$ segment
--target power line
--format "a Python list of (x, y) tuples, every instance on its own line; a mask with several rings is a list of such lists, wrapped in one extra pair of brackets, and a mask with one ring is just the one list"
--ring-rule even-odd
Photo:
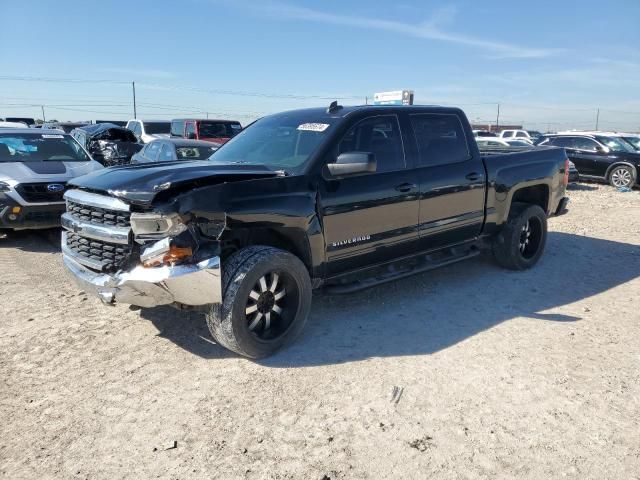
[[(244, 91), (224, 89), (211, 89), (182, 85), (178, 86), (172, 85), (152, 83), (139, 83), (138, 86), (173, 90), (180, 91), (188, 91), (214, 94), (269, 98), (280, 99), (297, 99), (301, 100), (312, 99), (332, 100), (355, 99), (359, 99), (364, 98), (364, 95), (330, 96), (290, 94), (281, 94), (264, 92)], [(15, 81), (26, 81), (50, 83), (87, 83), (94, 84), (98, 83), (121, 84), (129, 84), (132, 82), (101, 79), (56, 78), (50, 77), (13, 76), (0, 76), (0, 80)]]

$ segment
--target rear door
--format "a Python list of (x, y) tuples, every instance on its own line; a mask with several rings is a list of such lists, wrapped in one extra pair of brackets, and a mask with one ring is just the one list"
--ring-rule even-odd
[(601, 154), (594, 151), (589, 151), (587, 145), (579, 142), (580, 138), (571, 136), (560, 136), (552, 139), (551, 144), (558, 147), (565, 148), (568, 157), (575, 165), (580, 174), (589, 175), (594, 175), (594, 157)]
[(484, 220), (486, 173), (481, 157), (470, 151), (467, 135), (459, 117), (454, 114), (427, 113), (409, 115), (409, 122), (414, 136), (413, 141), (416, 169), (415, 176), (420, 188), (418, 229), (419, 233), (421, 250), (430, 250), (470, 240), (480, 234)]
[(413, 172), (407, 165), (404, 150), (404, 138), (396, 115), (370, 116), (358, 121), (351, 127), (331, 154), (328, 163), (334, 162), (339, 154), (356, 151), (374, 153), (377, 163), (377, 172), (339, 179), (323, 178), (319, 186), (319, 201), (326, 243), (327, 274), (331, 276), (388, 261), (415, 252), (417, 241), (418, 201), (417, 183)]

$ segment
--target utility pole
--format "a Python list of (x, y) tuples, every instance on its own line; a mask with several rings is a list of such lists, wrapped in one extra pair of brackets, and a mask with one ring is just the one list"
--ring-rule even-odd
[(365, 96), (365, 105), (368, 105), (368, 96)]
[(42, 115), (43, 119), (43, 123), (46, 122), (44, 107), (45, 106), (41, 105)]
[(496, 132), (497, 132), (499, 127), (500, 109), (500, 105), (498, 102), (497, 106), (497, 110), (496, 125)]
[(208, 120), (209, 116), (209, 114), (207, 111), (206, 113), (206, 117)]
[(133, 98), (133, 105), (134, 119), (137, 119), (136, 99), (135, 83), (133, 80), (132, 84)]
[(600, 110), (601, 109), (597, 108), (596, 123), (596, 125), (595, 130), (598, 131), (599, 127), (599, 120)]

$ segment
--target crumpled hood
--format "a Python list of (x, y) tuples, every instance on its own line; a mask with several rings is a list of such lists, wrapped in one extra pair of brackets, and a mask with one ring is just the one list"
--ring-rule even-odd
[(148, 205), (152, 203), (156, 195), (162, 192), (189, 184), (196, 188), (203, 185), (273, 177), (280, 175), (263, 166), (255, 165), (218, 164), (206, 160), (188, 162), (182, 161), (159, 163), (137, 164), (118, 167), (113, 167), (89, 174), (73, 180), (69, 185), (87, 190), (106, 193), (127, 200), (132, 203), (142, 205)]
[(92, 161), (37, 161), (35, 162), (0, 162), (0, 181), (7, 181), (12, 184), (19, 183), (46, 182), (57, 182), (64, 183), (76, 177), (95, 171), (104, 169), (98, 162)]

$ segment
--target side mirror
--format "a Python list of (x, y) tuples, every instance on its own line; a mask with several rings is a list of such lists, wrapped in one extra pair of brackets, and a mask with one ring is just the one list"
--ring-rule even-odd
[(596, 152), (599, 153), (608, 154), (610, 151), (611, 150), (607, 147), (602, 146), (598, 145), (596, 148)]
[(377, 164), (374, 153), (368, 152), (350, 152), (348, 153), (343, 153), (338, 156), (335, 163), (331, 163), (327, 165), (330, 174), (334, 177), (341, 177), (375, 172)]

